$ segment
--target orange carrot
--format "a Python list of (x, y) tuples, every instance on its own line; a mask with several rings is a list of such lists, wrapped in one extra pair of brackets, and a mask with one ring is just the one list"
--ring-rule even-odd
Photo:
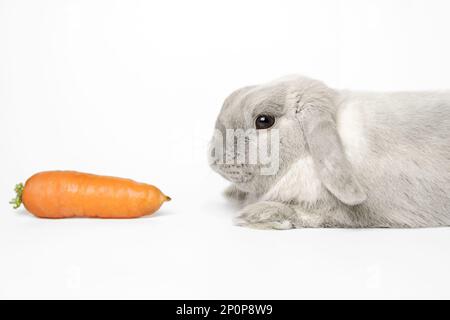
[(26, 209), (37, 217), (48, 218), (89, 217), (98, 218), (135, 218), (151, 214), (158, 210), (163, 202), (172, 200), (168, 196), (164, 195), (159, 189), (151, 185), (140, 183), (127, 179), (89, 174), (70, 171), (49, 171), (35, 174), (23, 184), (17, 184), (16, 189), (17, 197), (11, 201), (16, 210), (23, 203)]

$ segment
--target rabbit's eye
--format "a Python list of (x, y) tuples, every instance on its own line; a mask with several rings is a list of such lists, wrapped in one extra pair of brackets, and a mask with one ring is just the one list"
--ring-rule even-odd
[(275, 118), (272, 116), (262, 114), (264, 115), (258, 115), (255, 121), (255, 125), (256, 129), (260, 130), (261, 129), (268, 129), (273, 126), (275, 122)]

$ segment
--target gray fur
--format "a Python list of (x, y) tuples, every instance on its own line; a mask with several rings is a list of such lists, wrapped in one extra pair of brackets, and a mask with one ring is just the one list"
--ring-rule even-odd
[(294, 76), (257, 86), (246, 87), (235, 92), (226, 100), (216, 123), (216, 129), (222, 131), (228, 128), (253, 128), (255, 115), (262, 113), (270, 113), (278, 118), (275, 126), (280, 132), (280, 165), (277, 174), (268, 176), (260, 175), (260, 165), (222, 165), (214, 157), (211, 161), (212, 168), (233, 183), (227, 193), (229, 197), (241, 202), (243, 207), (236, 220), (236, 224), (258, 228), (281, 229), (308, 227), (330, 227), (361, 228), (387, 227), (404, 228), (450, 226), (450, 91), (433, 92), (373, 93), (334, 90), (318, 81), (298, 76)]

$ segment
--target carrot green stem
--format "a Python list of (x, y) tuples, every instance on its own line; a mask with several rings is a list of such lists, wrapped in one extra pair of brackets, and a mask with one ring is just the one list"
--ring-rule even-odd
[(22, 202), (22, 195), (24, 187), (23, 183), (20, 183), (15, 186), (16, 197), (12, 199), (9, 203), (12, 204), (14, 209), (17, 209), (21, 206)]

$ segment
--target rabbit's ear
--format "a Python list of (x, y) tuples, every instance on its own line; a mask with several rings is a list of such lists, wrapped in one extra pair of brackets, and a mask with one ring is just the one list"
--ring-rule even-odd
[(342, 202), (348, 205), (358, 205), (366, 200), (366, 195), (353, 173), (352, 167), (343, 150), (343, 146), (337, 131), (336, 124), (332, 116), (328, 111), (313, 107), (309, 107), (297, 113), (297, 117), (303, 129), (309, 151), (313, 159), (319, 177), (326, 188), (337, 198)]

